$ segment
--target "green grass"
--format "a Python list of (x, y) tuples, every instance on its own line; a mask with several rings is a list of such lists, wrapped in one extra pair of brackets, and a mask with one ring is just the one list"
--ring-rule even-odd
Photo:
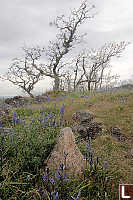
[[(58, 93), (48, 92), (49, 95), (56, 98), (56, 100), (50, 102), (46, 102), (42, 105), (37, 105), (33, 104), (29, 106), (13, 109), (17, 112), (18, 116), (25, 120), (25, 124), (22, 124), (14, 126), (12, 122), (12, 112), (5, 119), (5, 126), (14, 129), (15, 133), (4, 137), (4, 140), (1, 145), (1, 150), (3, 159), (2, 164), (2, 169), (0, 173), (0, 197), (5, 200), (43, 199), (38, 191), (41, 186), (45, 189), (44, 184), (42, 181), (42, 176), (44, 172), (45, 166), (44, 164), (46, 159), (49, 155), (57, 141), (57, 137), (60, 131), (60, 127), (54, 128), (49, 127), (45, 128), (38, 123), (38, 118), (42, 116), (43, 112), (51, 112), (55, 114), (58, 122), (60, 116), (59, 113), (60, 108), (63, 103), (65, 104), (64, 121), (66, 121), (64, 126), (70, 126), (73, 124), (72, 119), (72, 115), (78, 110), (84, 109), (96, 114), (96, 121), (100, 121), (103, 122), (104, 126), (102, 133), (91, 143), (95, 151), (95, 158), (98, 156), (100, 160), (100, 164), (96, 172), (91, 174), (88, 168), (85, 172), (83, 179), (73, 178), (66, 184), (64, 184), (64, 194), (65, 196), (63, 200), (69, 200), (71, 195), (76, 197), (80, 189), (82, 198), (84, 200), (90, 199), (97, 194), (96, 191), (101, 192), (101, 197), (97, 197), (96, 199), (104, 199), (104, 192), (100, 184), (103, 184), (102, 177), (108, 176), (113, 178), (106, 184), (109, 195), (108, 199), (118, 199), (118, 187), (119, 183), (133, 183), (132, 167), (133, 163), (132, 159), (127, 157), (133, 148), (133, 98), (133, 94), (131, 90), (126, 90), (124, 91), (117, 91), (112, 94), (108, 93), (103, 94), (99, 93), (94, 96), (91, 92), (81, 93), (72, 93), (60, 92)], [(119, 127), (123, 135), (127, 138), (125, 142), (120, 142), (113, 138), (112, 137), (107, 130), (112, 127)], [(76, 139), (77, 144), (83, 154), (86, 152), (86, 142)], [(108, 173), (101, 169), (101, 167), (106, 160), (109, 164)], [(97, 183), (94, 177), (101, 177), (101, 183), (99, 182), (98, 189), (96, 186)], [(63, 100), (57, 100), (58, 96), (68, 96)], [(125, 102), (120, 102), (121, 97), (127, 98)], [(81, 96), (89, 96), (89, 99), (85, 98), (81, 98)], [(30, 126), (30, 124), (34, 117), (34, 123)], [(52, 102), (57, 102), (55, 107)], [(78, 134), (74, 136), (78, 139)]]

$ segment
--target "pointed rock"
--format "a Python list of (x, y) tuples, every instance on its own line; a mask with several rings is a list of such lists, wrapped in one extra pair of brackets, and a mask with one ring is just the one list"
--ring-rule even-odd
[(60, 163), (64, 163), (65, 159), (64, 158), (64, 152), (68, 154), (66, 157), (66, 168), (67, 172), (74, 175), (79, 174), (81, 174), (83, 170), (85, 167), (85, 159), (84, 161), (83, 156), (81, 153), (79, 149), (75, 143), (75, 138), (71, 128), (67, 127), (63, 129), (61, 129), (59, 137), (56, 145), (55, 146), (55, 147), (47, 161), (47, 167), (53, 169), (58, 169), (60, 164)]

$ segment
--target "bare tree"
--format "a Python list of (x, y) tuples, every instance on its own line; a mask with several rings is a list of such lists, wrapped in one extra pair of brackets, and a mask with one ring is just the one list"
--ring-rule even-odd
[(33, 98), (32, 90), (33, 90), (36, 83), (38, 83), (39, 79), (40, 81), (42, 77), (42, 73), (41, 75), (40, 71), (36, 70), (34, 66), (37, 65), (38, 65), (38, 61), (41, 55), (39, 50), (37, 53), (36, 49), (33, 48), (31, 52), (32, 52), (31, 54), (27, 54), (27, 53), (24, 48), (25, 56), (22, 58), (17, 58), (13, 59), (13, 63), (11, 65), (8, 69), (8, 71), (6, 74), (6, 80), (10, 81), (10, 82), (19, 87), (25, 92)]
[(36, 69), (40, 71), (43, 75), (48, 76), (54, 79), (54, 89), (59, 91), (60, 79), (64, 74), (63, 71), (64, 66), (65, 68), (64, 60), (63, 60), (65, 55), (69, 53), (69, 52), (75, 45), (76, 44), (80, 42), (83, 35), (78, 35), (77, 31), (82, 23), (86, 20), (91, 18), (94, 16), (89, 16), (90, 11), (96, 6), (93, 5), (89, 7), (88, 8), (86, 0), (84, 1), (77, 10), (75, 9), (71, 12), (70, 16), (67, 18), (63, 15), (59, 17), (58, 15), (54, 23), (58, 31), (58, 33), (55, 41), (50, 41), (49, 47), (45, 50), (45, 54), (47, 58), (48, 62), (49, 63), (39, 66), (40, 67), (35, 66)]
[(102, 78), (102, 85), (101, 82), (99, 83), (98, 88), (100, 89), (104, 88), (104, 89), (108, 90), (118, 85), (119, 80), (120, 76), (116, 74), (114, 76), (111, 72), (111, 70), (110, 70), (105, 74), (104, 75)]
[(110, 67), (110, 62), (113, 57), (120, 57), (122, 53), (125, 50), (126, 46), (130, 43), (122, 42), (118, 43), (112, 42), (107, 44), (106, 44), (99, 49), (97, 50), (92, 49), (87, 52), (88, 51), (85, 51), (77, 57), (75, 64), (75, 68), (74, 73), (75, 73), (74, 78), (74, 88), (78, 87), (80, 84), (85, 83), (87, 84), (88, 90), (91, 90), (91, 85), (95, 85), (95, 89), (97, 84), (99, 84), (99, 87), (101, 87), (103, 82), (104, 73), (105, 69)]

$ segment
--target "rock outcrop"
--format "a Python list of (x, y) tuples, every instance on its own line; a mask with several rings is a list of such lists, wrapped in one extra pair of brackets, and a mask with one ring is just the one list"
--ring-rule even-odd
[(109, 134), (113, 137), (118, 141), (125, 141), (127, 139), (121, 132), (120, 128), (116, 127), (112, 127), (108, 130), (106, 131), (110, 133)]
[(93, 139), (95, 139), (98, 134), (98, 133), (102, 131), (102, 123), (97, 122), (93, 122), (92, 123), (93, 119), (97, 116), (93, 114), (88, 111), (84, 110), (80, 110), (75, 113), (74, 114), (72, 118), (72, 119), (74, 123), (74, 124), (72, 128), (72, 129), (74, 132), (78, 132), (80, 134), (81, 138), (86, 139), (88, 139), (90, 137)]
[(54, 149), (51, 154), (46, 163), (47, 163), (47, 167), (51, 169), (58, 169), (60, 164), (60, 163), (64, 163), (65, 159), (64, 158), (64, 153), (69, 155), (66, 156), (66, 168), (67, 172), (74, 174), (72, 175), (81, 174), (82, 172), (82, 171), (85, 167), (85, 161), (83, 158), (83, 156), (80, 151), (75, 142), (75, 138), (73, 133), (71, 129), (72, 128), (67, 127), (63, 129), (62, 128), (60, 134)]
[(16, 107), (24, 105), (25, 101), (24, 97), (20, 96), (14, 96), (13, 98), (9, 98), (5, 99), (5, 103), (12, 106)]
[(0, 102), (0, 122), (4, 124), (4, 123), (7, 119), (11, 110), (12, 110), (12, 106), (9, 105), (3, 102)]

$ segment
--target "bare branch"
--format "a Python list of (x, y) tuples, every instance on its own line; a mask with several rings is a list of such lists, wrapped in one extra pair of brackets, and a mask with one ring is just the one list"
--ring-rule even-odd
[[(48, 60), (49, 62), (49, 64), (44, 66), (43, 71), (44, 75), (49, 76), (51, 73), (51, 77), (53, 77), (59, 81), (60, 73), (60, 69), (64, 68), (64, 67), (61, 62), (66, 54), (68, 54), (71, 49), (80, 41), (81, 35), (78, 35), (77, 31), (80, 25), (84, 23), (87, 19), (93, 18), (93, 16), (89, 16), (89, 15), (91, 11), (94, 7), (94, 5), (88, 7), (86, 1), (84, 1), (76, 11), (76, 9), (72, 10), (70, 15), (67, 19), (64, 15), (60, 16), (57, 16), (57, 17), (54, 23), (57, 28), (59, 33), (57, 34), (56, 39), (55, 41), (50, 41), (48, 48), (45, 52)], [(57, 88), (55, 89), (58, 89), (59, 85), (59, 83), (57, 83)]]
[(37, 70), (36, 71), (35, 65), (36, 67), (38, 63), (37, 62), (39, 59), (41, 55), (39, 51), (38, 52), (34, 51), (32, 50), (34, 49), (29, 49), (23, 48), (23, 49), (25, 53), (25, 57), (23, 58), (17, 58), (13, 59), (13, 62), (9, 68), (7, 73), (5, 77), (6, 77), (6, 80), (10, 81), (10, 82), (19, 87), (24, 91), (30, 95), (32, 98), (33, 96), (34, 95), (30, 92), (34, 89), (35, 84), (40, 80), (41, 80), (42, 76), (41, 72)]

